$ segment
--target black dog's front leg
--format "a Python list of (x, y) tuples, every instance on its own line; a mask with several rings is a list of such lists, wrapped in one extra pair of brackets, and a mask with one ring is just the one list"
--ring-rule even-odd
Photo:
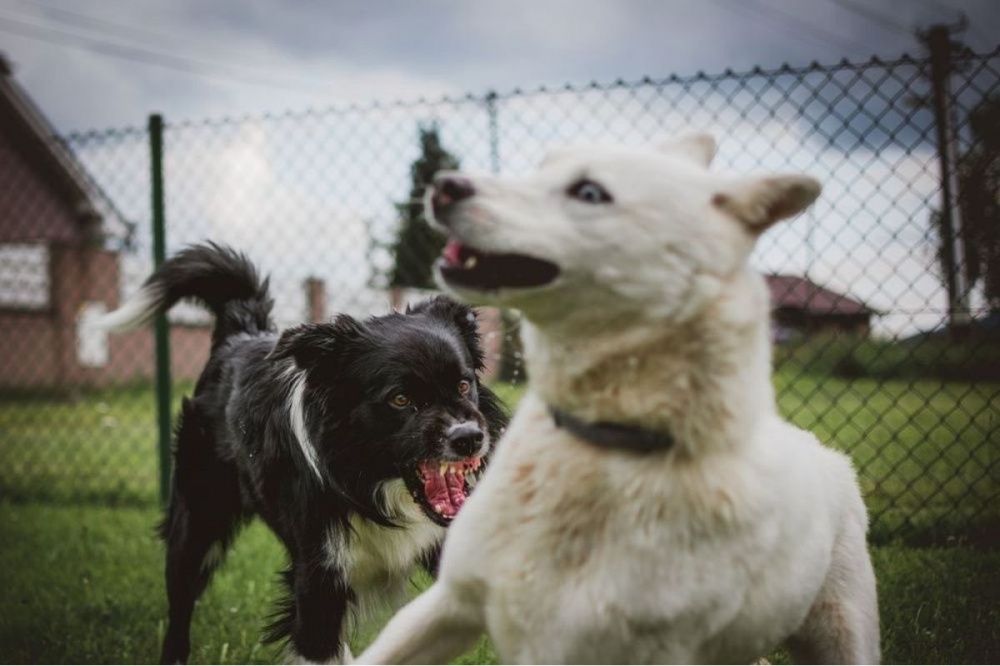
[(353, 600), (353, 594), (347, 584), (341, 571), (328, 566), (320, 560), (309, 558), (309, 560), (294, 562), (293, 569), (294, 618), (290, 626), (291, 644), (298, 656), (312, 662), (327, 663), (334, 661), (346, 661), (342, 649), (347, 646), (346, 636), (342, 636), (347, 608)]

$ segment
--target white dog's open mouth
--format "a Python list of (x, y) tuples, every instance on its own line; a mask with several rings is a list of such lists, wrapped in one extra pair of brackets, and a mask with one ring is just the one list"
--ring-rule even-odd
[(497, 290), (503, 288), (531, 288), (544, 286), (554, 281), (559, 274), (559, 267), (551, 262), (521, 254), (509, 253), (488, 253), (468, 246), (454, 239), (450, 239), (437, 263), (437, 267), (444, 281), (450, 285), (478, 290)]

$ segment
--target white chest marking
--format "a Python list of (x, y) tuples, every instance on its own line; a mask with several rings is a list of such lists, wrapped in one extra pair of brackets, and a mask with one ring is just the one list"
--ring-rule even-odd
[(359, 592), (381, 587), (392, 587), (408, 577), (419, 557), (443, 539), (445, 529), (429, 520), (411, 497), (403, 481), (398, 479), (383, 484), (379, 491), (389, 512), (402, 527), (397, 528), (380, 526), (361, 518), (353, 518), (351, 524), (353, 532), (346, 536), (341, 529), (331, 529), (327, 536), (326, 553), (328, 565), (342, 571), (352, 587)]
[(310, 440), (306, 425), (304, 401), (304, 393), (306, 382), (305, 372), (298, 372), (294, 379), (289, 399), (289, 411), (291, 427), (305, 460), (317, 477), (322, 481), (322, 476), (318, 468), (317, 453)]

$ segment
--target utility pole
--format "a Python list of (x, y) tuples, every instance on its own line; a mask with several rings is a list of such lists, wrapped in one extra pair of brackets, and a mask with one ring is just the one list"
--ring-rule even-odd
[(945, 276), (948, 304), (949, 329), (953, 336), (961, 335), (971, 322), (966, 260), (964, 255), (962, 213), (959, 204), (959, 190), (957, 141), (950, 79), (954, 64), (952, 58), (955, 45), (951, 38), (952, 33), (965, 28), (965, 18), (957, 25), (934, 24), (927, 30), (918, 33), (918, 37), (925, 45), (930, 55), (932, 94), (931, 104), (934, 115), (941, 190), (941, 222), (942, 266)]

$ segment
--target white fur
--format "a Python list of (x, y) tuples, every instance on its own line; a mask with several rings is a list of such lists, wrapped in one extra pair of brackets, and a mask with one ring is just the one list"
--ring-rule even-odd
[(151, 321), (161, 303), (163, 294), (159, 286), (146, 284), (142, 287), (131, 297), (117, 309), (95, 320), (93, 327), (113, 331), (124, 331), (137, 328)]
[[(531, 383), (487, 473), (448, 531), (438, 582), (398, 614), (360, 660), (369, 663), (444, 663), (488, 632), (503, 662), (565, 663), (714, 662), (749, 663), (786, 640), (796, 656), (827, 662), (874, 662), (880, 659), (875, 581), (865, 541), (867, 518), (850, 460), (779, 418), (771, 385), (768, 298), (763, 280), (746, 265), (758, 233), (779, 219), (797, 213), (819, 194), (816, 182), (796, 175), (743, 180), (718, 176), (705, 169), (714, 141), (700, 139), (670, 144), (660, 151), (613, 148), (569, 149), (550, 156), (537, 174), (521, 179), (473, 178), (476, 195), (462, 202), (449, 222), (450, 233), (479, 250), (527, 253), (559, 264), (562, 274), (550, 287), (483, 293), (453, 290), (468, 300), (518, 307), (524, 314), (526, 359)], [(547, 407), (552, 404), (585, 419), (631, 423), (674, 433), (678, 444), (671, 452), (642, 455), (598, 449), (555, 427)], [(614, 197), (614, 204), (590, 205), (566, 197), (568, 185), (583, 176), (601, 182)]]
[(420, 555), (438, 543), (444, 536), (444, 528), (430, 521), (411, 496), (404, 482), (400, 478), (382, 484), (378, 492), (389, 516), (402, 527), (384, 527), (357, 516), (351, 519), (352, 534), (346, 537), (340, 529), (331, 530), (328, 536), (327, 556), (329, 565), (344, 572), (350, 585), (357, 590), (368, 590), (388, 584), (390, 580), (406, 580)]
[(340, 529), (331, 529), (328, 534), (326, 548), (326, 565), (341, 572), (358, 596), (355, 614), (350, 618), (351, 624), (372, 618), (378, 610), (387, 606), (395, 608), (404, 600), (408, 582), (422, 555), (441, 542), (446, 529), (430, 521), (412, 498), (403, 481), (398, 479), (382, 484), (379, 490), (380, 500), (399, 527), (384, 527), (356, 516), (351, 519), (352, 533), (348, 536)]
[(291, 428), (305, 460), (318, 479), (322, 482), (323, 478), (318, 466), (318, 454), (310, 439), (306, 423), (304, 399), (304, 392), (306, 384), (306, 376), (304, 372), (294, 368), (290, 368), (291, 381), (291, 389), (289, 395), (289, 415)]

